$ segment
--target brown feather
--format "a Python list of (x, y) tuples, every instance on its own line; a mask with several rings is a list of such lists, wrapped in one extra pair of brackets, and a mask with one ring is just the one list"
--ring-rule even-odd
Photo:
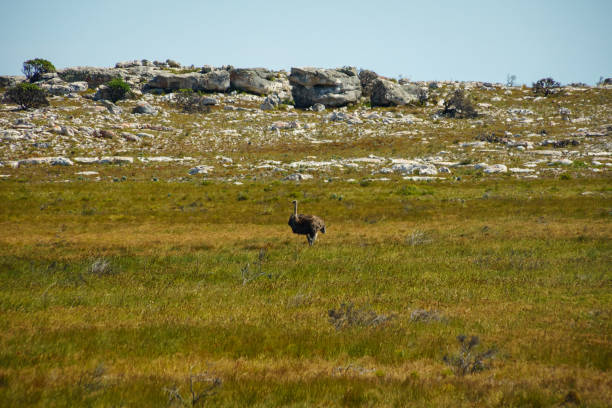
[(294, 214), (291, 215), (287, 224), (291, 227), (293, 233), (307, 236), (308, 243), (312, 246), (316, 240), (318, 232), (325, 233), (326, 231), (324, 221), (320, 218), (313, 215), (297, 214), (297, 201), (294, 201)]

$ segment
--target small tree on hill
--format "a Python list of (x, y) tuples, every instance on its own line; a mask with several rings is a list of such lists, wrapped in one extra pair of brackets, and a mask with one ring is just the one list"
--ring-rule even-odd
[(30, 82), (35, 82), (41, 79), (42, 75), (46, 73), (52, 72), (56, 72), (56, 68), (54, 66), (50, 61), (39, 58), (28, 60), (23, 63), (22, 71), (26, 77)]
[(560, 87), (560, 83), (549, 77), (550, 78), (543, 78), (534, 83), (533, 84), (533, 92), (538, 95), (547, 96), (552, 95), (558, 92)]
[(18, 105), (23, 109), (36, 108), (49, 105), (45, 91), (36, 85), (31, 83), (23, 82), (9, 89), (6, 93), (8, 100)]

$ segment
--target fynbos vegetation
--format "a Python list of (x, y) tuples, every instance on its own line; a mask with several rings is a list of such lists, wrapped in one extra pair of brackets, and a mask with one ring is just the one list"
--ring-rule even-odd
[(6, 93), (7, 100), (16, 104), (23, 109), (27, 109), (43, 107), (49, 105), (45, 91), (43, 90), (35, 84), (25, 83), (25, 82), (17, 85), (9, 89)]

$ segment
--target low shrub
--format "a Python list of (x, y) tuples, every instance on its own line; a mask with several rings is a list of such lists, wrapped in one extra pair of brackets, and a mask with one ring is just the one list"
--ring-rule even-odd
[(553, 95), (559, 92), (560, 88), (560, 83), (549, 77), (550, 78), (543, 78), (534, 83), (533, 84), (533, 92), (538, 95), (544, 96), (548, 96)]
[(490, 361), (495, 354), (495, 349), (489, 349), (480, 353), (477, 350), (480, 341), (477, 336), (471, 336), (468, 340), (468, 337), (464, 335), (460, 335), (457, 337), (460, 347), (459, 352), (453, 356), (445, 355), (443, 361), (452, 368), (456, 375), (463, 376), (467, 374), (471, 374), (482, 371), (490, 367)]
[(35, 82), (41, 79), (42, 75), (46, 73), (52, 72), (56, 72), (56, 68), (54, 66), (50, 61), (39, 58), (28, 60), (23, 63), (22, 71), (26, 77), (30, 82)]
[(444, 116), (451, 118), (474, 118), (478, 116), (478, 114), (473, 105), (469, 97), (465, 95), (465, 92), (461, 89), (457, 89), (453, 94), (453, 95), (444, 102), (444, 108), (441, 113)]
[(109, 88), (109, 96), (110, 100), (114, 103), (119, 100), (127, 98), (131, 94), (131, 89), (129, 85), (122, 78), (116, 78), (106, 83)]
[(31, 83), (23, 82), (9, 89), (6, 93), (6, 97), (9, 102), (17, 103), (22, 109), (37, 108), (49, 105), (45, 91), (36, 85)]

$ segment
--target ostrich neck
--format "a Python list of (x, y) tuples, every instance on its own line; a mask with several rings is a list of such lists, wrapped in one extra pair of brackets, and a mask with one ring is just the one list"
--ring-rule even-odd
[(298, 216), (297, 215), (297, 205), (298, 205), (296, 201), (294, 204), (294, 215)]

